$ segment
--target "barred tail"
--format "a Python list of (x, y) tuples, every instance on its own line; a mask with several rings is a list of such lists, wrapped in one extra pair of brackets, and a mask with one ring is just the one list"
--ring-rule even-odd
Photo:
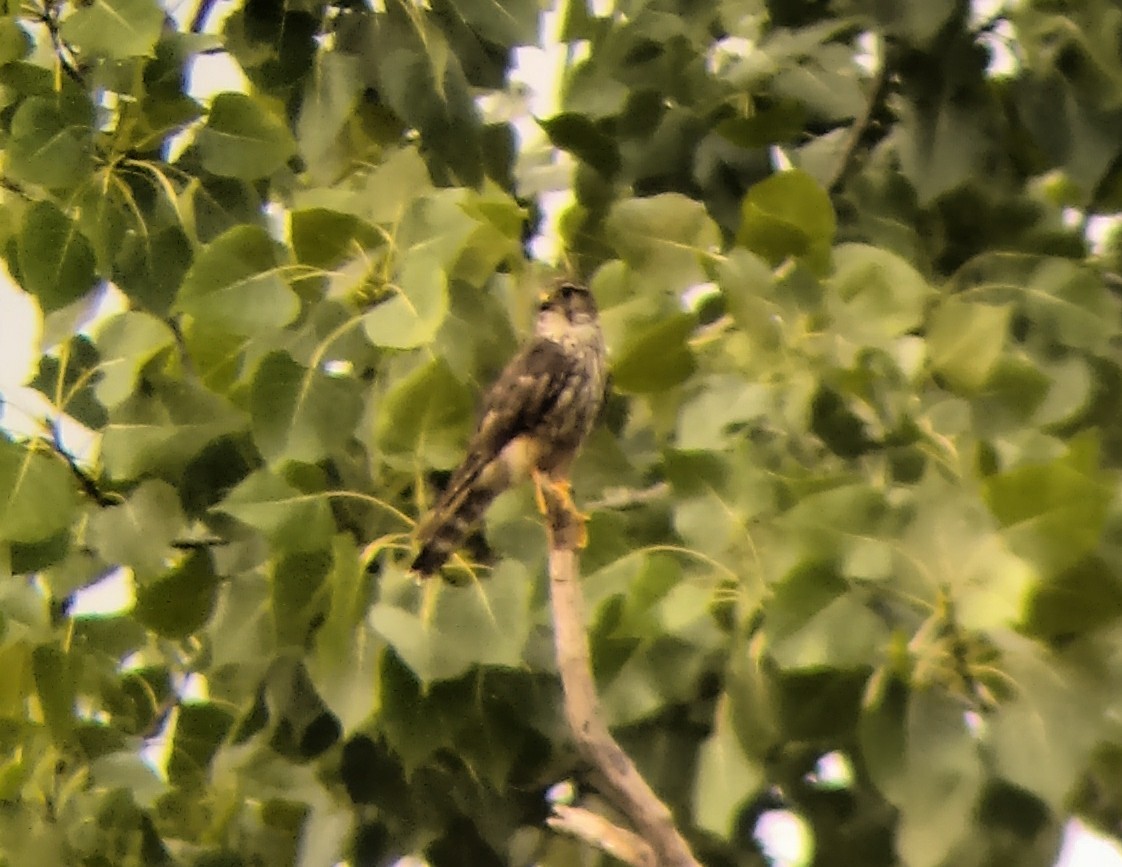
[(466, 539), (472, 527), (481, 517), (491, 503), (506, 486), (505, 472), (489, 472), (485, 470), (473, 482), (453, 491), (447, 491), (434, 508), (430, 516), (418, 533), (420, 551), (412, 562), (411, 569), (419, 578), (429, 577), (437, 572)]

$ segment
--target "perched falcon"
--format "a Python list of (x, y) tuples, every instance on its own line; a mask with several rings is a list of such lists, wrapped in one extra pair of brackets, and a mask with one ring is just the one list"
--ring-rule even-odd
[(563, 282), (542, 301), (531, 340), (512, 358), (485, 396), (482, 415), (465, 457), (428, 516), (421, 522), (417, 535), (420, 550), (410, 567), (420, 578), (435, 574), (465, 539), (471, 527), (501, 492), (532, 475), (537, 485), (551, 484), (567, 495), (567, 481), (571, 465), (596, 418), (605, 397), (607, 379), (604, 343), (595, 302), (587, 288)]

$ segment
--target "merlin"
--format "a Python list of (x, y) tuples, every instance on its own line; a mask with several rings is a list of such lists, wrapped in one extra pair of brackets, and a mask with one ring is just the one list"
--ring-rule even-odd
[(466, 457), (452, 475), (447, 486), (416, 532), (420, 549), (410, 568), (419, 578), (435, 574), (459, 546), (496, 496), (527, 477), (534, 479), (539, 507), (544, 512), (543, 486), (549, 485), (570, 505), (568, 479), (572, 463), (592, 427), (605, 398), (607, 379), (604, 342), (594, 299), (587, 288), (565, 282), (548, 294), (540, 305), (533, 336), (510, 361), (485, 396), (480, 422), (468, 445)]

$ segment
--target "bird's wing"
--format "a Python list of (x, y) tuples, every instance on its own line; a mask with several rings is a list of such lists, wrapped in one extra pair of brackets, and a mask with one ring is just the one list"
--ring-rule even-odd
[(476, 431), (470, 441), (465, 459), (453, 474), (441, 498), (442, 503), (456, 498), (502, 450), (512, 439), (531, 430), (556, 401), (572, 371), (573, 361), (557, 343), (543, 338), (537, 338), (528, 343), (512, 358), (485, 396), (482, 415)]

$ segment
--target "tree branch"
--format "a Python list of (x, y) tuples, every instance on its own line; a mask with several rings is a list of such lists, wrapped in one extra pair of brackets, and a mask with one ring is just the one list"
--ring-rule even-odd
[(553, 813), (547, 820), (549, 827), (577, 838), (620, 861), (635, 867), (654, 867), (657, 863), (654, 852), (646, 841), (631, 831), (615, 825), (606, 818), (587, 809), (560, 804), (554, 804)]
[(78, 464), (75, 458), (64, 446), (62, 440), (60, 420), (51, 421), (45, 421), (51, 432), (50, 446), (66, 463), (84, 493), (100, 507), (104, 508), (119, 505), (125, 500), (115, 492), (104, 492), (96, 480)]
[(583, 594), (580, 587), (577, 550), (584, 540), (583, 518), (576, 513), (568, 499), (549, 486), (543, 486), (548, 513), (550, 590), (557, 662), (563, 687), (565, 715), (579, 753), (599, 774), (604, 793), (618, 810), (629, 819), (638, 834), (654, 852), (656, 864), (662, 867), (701, 867), (675, 825), (671, 812), (641, 776), (630, 758), (613, 738), (601, 716), (591, 668), (590, 650), (585, 627)]
[(191, 21), (189, 28), (192, 33), (202, 33), (207, 24), (207, 20), (215, 4), (216, 0), (200, 0)]
[(861, 149), (861, 143), (877, 111), (887, 95), (890, 72), (886, 49), (881, 39), (881, 59), (864, 110), (854, 121), (845, 147), (839, 157), (837, 165), (826, 188), (832, 193), (837, 191), (854, 166), (857, 156)]
[(64, 73), (78, 84), (84, 85), (84, 80), (78, 67), (73, 61), (74, 53), (61, 37), (59, 28), (57, 0), (46, 0), (41, 13), (38, 18), (46, 27), (50, 36), (55, 55)]
[(624, 487), (607, 489), (600, 499), (586, 504), (586, 508), (590, 511), (605, 510), (621, 510), (648, 504), (665, 498), (670, 492), (670, 485), (665, 482), (660, 482), (642, 490)]

